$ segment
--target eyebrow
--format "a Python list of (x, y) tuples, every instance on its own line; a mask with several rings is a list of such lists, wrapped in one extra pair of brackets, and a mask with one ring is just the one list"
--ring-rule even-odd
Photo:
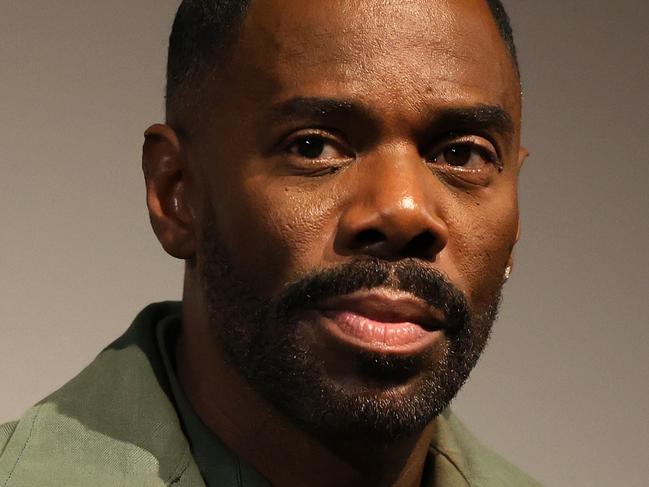
[[(515, 130), (515, 124), (510, 114), (502, 106), (478, 103), (470, 106), (442, 107), (432, 110), (429, 119), (429, 124), (437, 129), (453, 131), (472, 130), (494, 131), (503, 136), (511, 136)], [(318, 97), (295, 97), (272, 106), (270, 110), (269, 118), (274, 121), (282, 120), (336, 118), (361, 118), (378, 125), (377, 117), (368, 107), (350, 100)]]
[(317, 97), (296, 97), (277, 104), (271, 107), (270, 112), (270, 118), (277, 120), (290, 119), (343, 117), (356, 116), (363, 116), (367, 118), (371, 118), (368, 110), (359, 104), (352, 101)]
[(434, 126), (442, 128), (448, 128), (454, 130), (476, 130), (495, 131), (504, 136), (511, 136), (515, 130), (515, 124), (511, 115), (503, 108), (497, 105), (477, 104), (478, 105), (463, 107), (453, 107), (445, 108), (435, 113), (431, 117), (431, 121)]

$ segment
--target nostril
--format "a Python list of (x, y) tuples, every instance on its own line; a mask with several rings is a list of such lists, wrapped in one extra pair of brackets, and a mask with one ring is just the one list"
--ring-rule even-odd
[(354, 243), (357, 248), (363, 248), (371, 246), (386, 241), (387, 237), (383, 233), (378, 230), (374, 229), (367, 229), (360, 232), (356, 235), (354, 239)]
[(433, 253), (437, 243), (437, 238), (430, 232), (425, 231), (417, 235), (406, 244), (402, 252), (405, 257), (426, 257)]

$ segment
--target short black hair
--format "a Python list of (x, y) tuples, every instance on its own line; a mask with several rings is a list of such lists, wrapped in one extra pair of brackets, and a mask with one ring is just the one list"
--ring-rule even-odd
[[(236, 38), (239, 30), (246, 16), (251, 0), (183, 0), (178, 9), (173, 25), (169, 43), (167, 71), (166, 103), (167, 115), (189, 103), (183, 92), (193, 81), (224, 61), (227, 57), (228, 49)], [(516, 68), (518, 70), (517, 54), (510, 20), (501, 0), (486, 0)]]

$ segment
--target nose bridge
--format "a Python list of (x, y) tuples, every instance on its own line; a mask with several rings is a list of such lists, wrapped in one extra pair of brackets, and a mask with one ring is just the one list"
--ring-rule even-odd
[(428, 203), (423, 186), (425, 177), (420, 170), (422, 165), (420, 160), (413, 161), (413, 156), (402, 151), (391, 151), (366, 165), (364, 169), (367, 173), (362, 179), (364, 199), (368, 206), (373, 208), (377, 215), (390, 219), (394, 217), (409, 215), (414, 217), (419, 212), (427, 212)]
[(362, 191), (366, 196), (368, 217), (378, 220), (374, 223), (394, 234), (393, 238), (410, 239), (413, 233), (428, 231), (438, 218), (436, 197), (428, 186), (432, 184), (432, 174), (422, 163), (418, 151), (405, 148), (397, 148), (379, 156), (365, 168), (368, 172), (367, 176), (362, 178), (364, 186)]
[(429, 258), (440, 251), (445, 246), (447, 239), (447, 232), (445, 224), (439, 212), (438, 196), (433, 188), (435, 177), (421, 162), (421, 157), (415, 149), (401, 146), (375, 153), (372, 158), (362, 161), (357, 168), (359, 172), (355, 191), (349, 204), (341, 219), (341, 232), (348, 248), (388, 258), (395, 258), (407, 256), (417, 256)]

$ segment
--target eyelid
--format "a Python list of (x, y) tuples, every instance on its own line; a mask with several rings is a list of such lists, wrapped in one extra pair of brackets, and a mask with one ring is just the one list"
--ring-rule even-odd
[[(491, 163), (502, 168), (502, 162), (500, 152), (496, 144), (487, 138), (479, 135), (455, 133), (450, 133), (442, 139), (431, 146), (431, 150), (426, 151), (426, 154), (439, 154), (449, 147), (456, 145), (466, 145), (477, 151)], [(478, 141), (483, 141), (488, 144), (481, 143)]]
[(296, 130), (293, 130), (282, 137), (282, 140), (286, 141), (289, 140), (293, 140), (304, 137), (315, 136), (319, 136), (328, 139), (338, 140), (342, 138), (338, 131), (327, 128), (321, 127), (313, 127)]
[(325, 142), (335, 146), (341, 152), (350, 158), (355, 156), (355, 152), (351, 149), (349, 144), (344, 137), (335, 130), (319, 128), (311, 128), (294, 131), (282, 138), (280, 143), (278, 145), (281, 151), (287, 151), (293, 144), (301, 139), (311, 137), (321, 137)]

